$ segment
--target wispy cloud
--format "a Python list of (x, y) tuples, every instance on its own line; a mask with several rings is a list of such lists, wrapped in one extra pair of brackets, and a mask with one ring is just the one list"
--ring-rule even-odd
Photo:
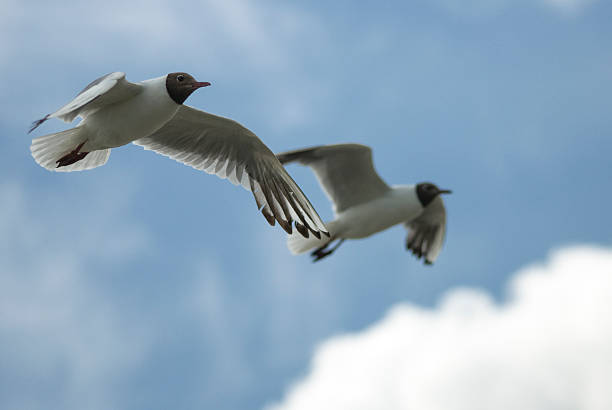
[(612, 292), (612, 250), (584, 247), (576, 247), (555, 252), (545, 265), (535, 265), (519, 271), (510, 285), (508, 300), (498, 306), (482, 291), (468, 289), (451, 291), (433, 311), (406, 304), (395, 306), (383, 320), (363, 332), (330, 339), (318, 348), (312, 361), (311, 373), (291, 388), (282, 402), (269, 407), (270, 410), (329, 409), (517, 409), (545, 409), (574, 408), (597, 410), (612, 407), (612, 397), (608, 384), (612, 376), (612, 302), (609, 296)]
[[(25, 3), (10, 1), (5, 4), (0, 19), (0, 72), (6, 76), (16, 70), (37, 80), (31, 86), (46, 92), (37, 101), (70, 85), (76, 92), (91, 80), (110, 71), (126, 71), (129, 81), (138, 81), (178, 70), (190, 71), (209, 80), (216, 86), (222, 87), (224, 96), (233, 90), (229, 84), (250, 84), (268, 103), (257, 107), (258, 116), (269, 117), (271, 125), (281, 128), (302, 124), (312, 115), (325, 87), (321, 79), (312, 79), (302, 63), (308, 49), (295, 46), (307, 43), (325, 44), (326, 30), (317, 16), (300, 7), (285, 3), (254, 3), (242, 0), (219, 1), (215, 0), (166, 2), (157, 0), (150, 2), (123, 2), (118, 0), (96, 1), (79, 3), (61, 1), (53, 4), (37, 1)], [(9, 95), (3, 97), (14, 105), (31, 96)], [(39, 71), (43, 61), (45, 73)], [(320, 46), (313, 53), (321, 53)], [(55, 106), (65, 101), (54, 101)]]
[(598, 0), (522, 0), (518, 1), (514, 0), (470, 0), (466, 1), (456, 0), (435, 0), (433, 3), (450, 13), (458, 16), (472, 18), (487, 18), (498, 14), (510, 8), (517, 7), (526, 7), (542, 5), (554, 11), (566, 14), (574, 14), (586, 8)]
[[(152, 2), (137, 1), (128, 3), (117, 0), (95, 1), (85, 3), (59, 2), (53, 5), (35, 1), (26, 4), (12, 1), (6, 3), (0, 20), (3, 24), (1, 48), (8, 56), (27, 53), (27, 57), (36, 59), (42, 55), (88, 64), (137, 56), (148, 61), (159, 61), (161, 55), (166, 59), (182, 55), (181, 61), (206, 59), (211, 65), (222, 56), (234, 56), (239, 58), (236, 63), (258, 65), (279, 70), (292, 63), (289, 54), (293, 52), (290, 45), (296, 38), (314, 35), (320, 28), (314, 17), (305, 12), (283, 4), (273, 6), (257, 5), (241, 0), (218, 1), (214, 0), (167, 2), (156, 0)], [(20, 42), (8, 40), (19, 35)], [(2, 60), (8, 69), (11, 60)], [(224, 66), (225, 71), (233, 66)]]
[(476, 17), (480, 18), (489, 17), (502, 11), (513, 4), (511, 0), (470, 0), (466, 1), (454, 0), (435, 0), (433, 3), (453, 14), (465, 17)]
[(540, 0), (545, 4), (559, 11), (567, 13), (572, 13), (577, 12), (593, 4), (599, 0)]

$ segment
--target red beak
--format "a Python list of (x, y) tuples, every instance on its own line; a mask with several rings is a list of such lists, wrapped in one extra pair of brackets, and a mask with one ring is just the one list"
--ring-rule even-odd
[(208, 82), (196, 82), (193, 84), (193, 88), (197, 89), (198, 88), (209, 86), (212, 84)]

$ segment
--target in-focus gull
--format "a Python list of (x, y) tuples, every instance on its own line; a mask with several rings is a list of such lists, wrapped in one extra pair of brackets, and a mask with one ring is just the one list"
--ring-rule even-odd
[(177, 72), (137, 83), (127, 81), (123, 72), (113, 72), (93, 81), (71, 101), (56, 111), (33, 123), (30, 132), (50, 118), (57, 118), (71, 123), (78, 115), (83, 120), (74, 128), (37, 138), (32, 141), (31, 152), (37, 163), (50, 171), (79, 171), (97, 167), (106, 163), (112, 149), (132, 142), (200, 170), (226, 178), (252, 192), (258, 207), (272, 226), (277, 220), (284, 230), (292, 234), (292, 222), (301, 235), (309, 238), (309, 232), (319, 239), (322, 234), (328, 235), (326, 227), (309, 201), (267, 146), (252, 132), (235, 121), (207, 113), (183, 104), (190, 94), (199, 88), (211, 85), (207, 82), (199, 82), (187, 73)]
[[(432, 264), (439, 255), (444, 241), (446, 226), (446, 214), (443, 201), (439, 194), (449, 194), (450, 190), (439, 189), (436, 185), (426, 182), (413, 185), (388, 186), (379, 176), (374, 169), (370, 147), (357, 144), (337, 144), (339, 145), (320, 146), (277, 154), (280, 161), (284, 164), (296, 161), (313, 169), (326, 194), (333, 203), (335, 220), (325, 223), (331, 236), (326, 238), (304, 238), (294, 235), (288, 237), (288, 247), (293, 254), (299, 254), (316, 248), (311, 254), (315, 262), (331, 254), (347, 239), (357, 239), (364, 238), (400, 223), (410, 230), (406, 240), (406, 247), (418, 258), (423, 257), (425, 264)], [(329, 247), (334, 240), (338, 241), (333, 247)]]

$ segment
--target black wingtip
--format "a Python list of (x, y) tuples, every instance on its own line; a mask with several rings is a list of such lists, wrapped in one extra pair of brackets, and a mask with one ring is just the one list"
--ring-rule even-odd
[[(416, 246), (412, 246), (414, 245), (412, 243), (407, 245), (407, 249), (418, 259), (421, 259), (423, 256), (424, 255), (421, 248)], [(424, 263), (427, 263), (426, 259)]]
[(40, 119), (33, 122), (32, 123), (30, 128), (29, 129), (28, 134), (32, 132), (34, 130), (44, 122), (48, 119), (49, 115), (48, 113), (46, 116)]
[(315, 231), (315, 230), (309, 228), (312, 233), (316, 238), (320, 240), (321, 238), (321, 233), (319, 231)]
[(274, 226), (276, 221), (273, 215), (267, 211), (267, 209), (268, 208), (264, 207), (261, 212), (263, 214), (270, 226)]
[(279, 219), (277, 220), (279, 224), (287, 234), (291, 235), (293, 230), (291, 221), (286, 221), (282, 219)]
[(295, 226), (297, 230), (303, 237), (308, 238), (309, 236), (309, 232), (307, 228), (303, 225), (299, 223), (296, 220), (295, 225)]
[(425, 258), (424, 265), (428, 266), (432, 266), (433, 264), (433, 262), (426, 259)]

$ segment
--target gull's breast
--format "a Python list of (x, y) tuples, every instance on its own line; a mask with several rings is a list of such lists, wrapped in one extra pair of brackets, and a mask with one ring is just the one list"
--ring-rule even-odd
[(105, 107), (88, 116), (81, 124), (86, 127), (92, 141), (88, 144), (89, 148), (101, 149), (118, 147), (147, 136), (159, 129), (175, 115), (180, 106), (170, 99), (165, 90), (151, 86), (144, 89), (142, 93), (125, 101)]
[(392, 190), (386, 195), (374, 200), (349, 208), (338, 214), (336, 220), (338, 220), (342, 228), (341, 236), (346, 238), (353, 239), (363, 238), (414, 218), (422, 212), (422, 208), (418, 202), (412, 200), (403, 193), (399, 193)]

